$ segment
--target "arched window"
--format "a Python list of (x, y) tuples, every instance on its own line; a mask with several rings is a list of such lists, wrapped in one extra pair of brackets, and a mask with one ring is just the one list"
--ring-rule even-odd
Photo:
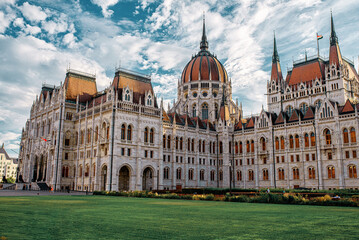
[(316, 143), (315, 135), (312, 131), (310, 139), (311, 141), (311, 146), (314, 147)]
[(254, 140), (252, 140), (251, 143), (251, 152), (254, 153)]
[(125, 140), (126, 127), (125, 124), (122, 124), (121, 129), (121, 139), (124, 140)]
[(289, 144), (291, 149), (295, 148), (294, 147), (294, 139), (292, 135), (290, 135), (289, 139), (289, 143), (291, 144)]
[(210, 173), (210, 180), (213, 181), (215, 180), (215, 172), (213, 169)]
[(204, 181), (205, 177), (205, 170), (201, 169), (203, 170), (200, 170), (200, 181)]
[(305, 133), (304, 136), (305, 147), (309, 147), (309, 134), (307, 133)]
[(107, 139), (109, 139), (110, 134), (110, 130), (109, 126), (107, 126), (106, 133)]
[(208, 104), (206, 103), (205, 102), (202, 106), (202, 119), (208, 119)]
[(96, 128), (95, 133), (95, 140), (97, 143), (98, 139), (98, 133), (99, 135), (98, 129), (99, 131), (98, 126), (96, 126), (95, 130)]
[(180, 140), (180, 150), (183, 150), (183, 137), (181, 137)]
[(193, 153), (194, 149), (194, 139), (192, 139), (191, 146), (191, 150)]
[(202, 143), (202, 152), (205, 153), (205, 140), (203, 140)]
[(278, 170), (278, 180), (285, 180), (285, 178), (284, 169), (280, 168)]
[(244, 153), (243, 152), (243, 145), (241, 140), (239, 146), (240, 154)]
[(300, 147), (299, 136), (300, 135), (295, 135), (295, 148), (299, 148)]
[(80, 165), (79, 168), (79, 177), (82, 177), (82, 165)]
[(238, 170), (236, 176), (237, 174), (237, 181), (242, 181), (242, 172)]
[(80, 142), (81, 145), (84, 144), (84, 131), (81, 131)]
[(62, 168), (62, 177), (66, 177), (65, 176), (66, 169), (64, 165)]
[(130, 93), (129, 89), (126, 89), (125, 94), (125, 101), (130, 101), (131, 99)]
[(187, 140), (187, 150), (190, 151), (191, 149), (191, 141), (189, 137)]
[(172, 136), (168, 135), (167, 140), (167, 148), (170, 149), (171, 147), (171, 137)]
[(130, 141), (132, 140), (132, 127), (130, 124), (127, 129), (127, 140)]
[(147, 100), (147, 106), (152, 106), (152, 96), (150, 95), (148, 95)]
[(179, 139), (177, 136), (175, 139), (175, 147), (177, 151), (179, 147)]
[(92, 129), (87, 129), (87, 143), (90, 143), (91, 141), (91, 135)]
[(331, 133), (329, 129), (326, 129), (324, 132), (325, 137), (326, 141), (327, 146), (328, 145), (331, 144), (332, 140), (331, 142)]
[(200, 153), (202, 149), (201, 148), (202, 140), (199, 140), (198, 143), (198, 150)]
[(305, 115), (307, 110), (308, 110), (308, 105), (306, 103), (302, 103), (300, 106), (300, 109), (303, 114), (304, 115)]
[(150, 130), (150, 143), (154, 143), (154, 130), (152, 127)]
[(163, 135), (163, 147), (165, 150), (166, 146), (166, 135)]
[(219, 152), (222, 153), (223, 153), (223, 143), (221, 140), (219, 143), (219, 149), (220, 147)]
[(189, 169), (188, 172), (188, 179), (190, 180), (194, 180), (194, 170), (193, 169)]
[(181, 168), (177, 168), (176, 173), (176, 179), (178, 180), (182, 179), (182, 169)]
[(250, 151), (250, 143), (248, 140), (246, 143), (246, 148), (248, 154)]
[(277, 136), (275, 139), (275, 149), (278, 150), (279, 150), (279, 139)]
[(164, 179), (169, 179), (169, 172), (170, 172), (168, 167), (165, 167), (163, 170), (164, 173), (163, 176)]
[(215, 104), (215, 119), (218, 119), (218, 104)]
[(291, 169), (293, 170), (293, 178), (294, 180), (298, 180), (299, 178), (299, 170), (300, 169), (296, 168)]
[(309, 167), (308, 170), (309, 179), (315, 179), (315, 168), (313, 167)]
[(349, 174), (349, 178), (357, 178), (357, 173), (356, 166), (354, 165), (349, 165), (348, 168)]
[(353, 143), (357, 142), (356, 141), (356, 136), (355, 129), (353, 126), (350, 131), (350, 139), (351, 137), (350, 141)]
[(144, 142), (147, 143), (148, 141), (148, 137), (149, 131), (147, 127), (146, 127), (144, 131)]
[(285, 143), (284, 136), (281, 136), (280, 141), (282, 151), (283, 150), (285, 149)]
[(77, 131), (75, 134), (75, 143), (76, 147), (78, 143), (78, 136), (79, 138), (78, 133)]
[(254, 179), (254, 174), (253, 170), (248, 170), (248, 181), (253, 181)]
[(343, 140), (344, 144), (349, 143), (349, 137), (348, 130), (345, 128), (343, 131)]
[[(235, 154), (238, 154), (239, 150), (238, 142), (235, 142)], [(265, 147), (265, 142), (264, 145)], [(262, 144), (262, 146), (263, 146), (263, 145)]]
[(288, 116), (292, 116), (291, 115), (293, 111), (293, 107), (289, 105), (286, 109), (286, 112)]
[(328, 175), (328, 179), (335, 179), (335, 168), (333, 166), (329, 166), (327, 167)]
[(192, 107), (192, 116), (195, 117), (196, 117), (196, 105), (195, 103)]
[(222, 181), (223, 181), (223, 172), (221, 169), (219, 172), (219, 180)]
[(268, 169), (263, 169), (262, 171), (263, 179), (264, 181), (268, 180)]
[(90, 165), (86, 164), (85, 175), (85, 177), (88, 177), (89, 175), (89, 166)]
[(317, 110), (319, 110), (319, 109), (321, 106), (321, 102), (319, 99), (315, 104)]

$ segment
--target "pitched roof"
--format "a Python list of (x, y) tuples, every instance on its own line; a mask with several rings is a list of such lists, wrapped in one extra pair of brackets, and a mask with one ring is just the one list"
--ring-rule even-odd
[(300, 117), (300, 113), (301, 115), (300, 111), (299, 111), (296, 109), (294, 109), (288, 121), (289, 122), (299, 121)]
[(349, 100), (348, 98), (346, 102), (339, 110), (339, 113), (342, 114), (347, 113), (351, 113), (355, 112), (355, 110), (352, 104)]
[(5, 155), (5, 157), (7, 160), (11, 159), (7, 153), (5, 149), (6, 148), (0, 147), (0, 153)]
[(303, 120), (315, 119), (314, 118), (315, 108), (314, 108), (310, 106), (309, 106), (306, 112), (304, 118), (303, 116)]
[(253, 128), (254, 127), (255, 119), (256, 118), (252, 117), (247, 121), (247, 125), (246, 123), (245, 128)]
[(242, 130), (243, 125), (241, 119), (237, 122), (239, 123), (236, 123), (234, 127), (235, 131), (238, 130)]
[(286, 119), (286, 114), (284, 112), (280, 112), (277, 118), (274, 123), (275, 124), (283, 124), (285, 119)]
[(319, 59), (315, 59), (307, 62), (302, 63), (294, 65), (293, 69), (289, 75), (289, 78), (287, 75), (287, 81), (290, 86), (294, 85), (299, 84), (302, 82), (308, 82), (316, 79), (316, 78), (320, 79), (324, 79), (324, 73), (325, 65), (323, 61)]

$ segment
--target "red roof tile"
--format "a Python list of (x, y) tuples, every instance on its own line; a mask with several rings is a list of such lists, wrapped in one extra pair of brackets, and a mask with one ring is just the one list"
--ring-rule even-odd
[(319, 79), (323, 79), (324, 78), (323, 74), (324, 70), (325, 67), (323, 62), (316, 60), (315, 61), (311, 61), (302, 65), (294, 66), (294, 67), (290, 75), (288, 84), (291, 86), (298, 84), (302, 82), (306, 82), (314, 80), (317, 78)]

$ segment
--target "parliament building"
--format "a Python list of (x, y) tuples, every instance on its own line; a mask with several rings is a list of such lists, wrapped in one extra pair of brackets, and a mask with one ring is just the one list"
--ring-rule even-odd
[(275, 37), (273, 49), (271, 76), (267, 83), (267, 107), (258, 114), (247, 118), (243, 116), (241, 104), (232, 100), (232, 82), (221, 62), (209, 51), (204, 22), (200, 50), (185, 66), (179, 81), (176, 101), (165, 111), (162, 101), (157, 99), (149, 76), (118, 68), (111, 84), (103, 91), (97, 91), (96, 76), (68, 68), (64, 82), (57, 86), (43, 84), (41, 92), (32, 105), (29, 118), (22, 132), (18, 180), (35, 188), (43, 184), (59, 189), (71, 189), (81, 191), (105, 190), (109, 191), (132, 190), (170, 190), (178, 188), (195, 188), (204, 187), (269, 188), (357, 189), (359, 185), (357, 174), (358, 160), (358, 143), (356, 134), (359, 130), (359, 77), (353, 62), (342, 56), (332, 17), (329, 54), (328, 60), (318, 55), (293, 62), (293, 67), (283, 77)]

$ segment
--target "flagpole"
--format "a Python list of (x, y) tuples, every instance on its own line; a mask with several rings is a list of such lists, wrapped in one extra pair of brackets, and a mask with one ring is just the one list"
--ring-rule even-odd
[(317, 47), (317, 53), (319, 59), (319, 46), (318, 33), (316, 33)]

